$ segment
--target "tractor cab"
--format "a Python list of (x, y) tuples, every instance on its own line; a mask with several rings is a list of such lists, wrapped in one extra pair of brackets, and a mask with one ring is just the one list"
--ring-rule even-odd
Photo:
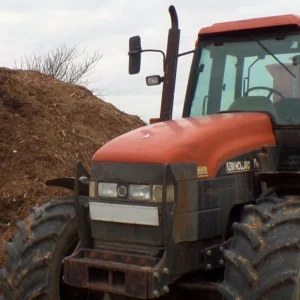
[(129, 43), (129, 71), (130, 75), (140, 73), (141, 53), (148, 51), (161, 52), (164, 57), (164, 76), (149, 76), (145, 79), (148, 85), (156, 85), (163, 82), (163, 88), (160, 118), (155, 121), (164, 121), (172, 119), (173, 102), (176, 76), (177, 60), (181, 56), (193, 53), (193, 57), (183, 111), (183, 117), (192, 117), (210, 115), (225, 112), (236, 112), (245, 111), (268, 113), (275, 124), (300, 124), (298, 113), (300, 106), (300, 17), (293, 15), (286, 15), (239, 21), (220, 23), (200, 29), (194, 50), (182, 53), (178, 53), (180, 31), (176, 14), (171, 7), (170, 11), (172, 23), (172, 27), (169, 31), (168, 45), (166, 55), (160, 50), (142, 49), (139, 36), (131, 37)]
[[(230, 23), (223, 25), (223, 32), (213, 33), (218, 24), (200, 31), (190, 77), (190, 82), (186, 99), (184, 117), (191, 117), (215, 114), (222, 112), (247, 111), (267, 112), (275, 124), (300, 124), (300, 30), (291, 25), (287, 26), (271, 26), (271, 22), (275, 23), (273, 18), (265, 18), (264, 22), (270, 22), (269, 26), (263, 30), (254, 28), (245, 30), (225, 30), (230, 28)], [(292, 23), (296, 20), (294, 16), (282, 16), (275, 18), (276, 24), (288, 21)], [(262, 19), (252, 22), (251, 26), (255, 27), (262, 23)]]

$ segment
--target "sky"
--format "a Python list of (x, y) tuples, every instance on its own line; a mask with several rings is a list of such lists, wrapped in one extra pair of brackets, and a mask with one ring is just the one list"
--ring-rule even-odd
[[(174, 5), (177, 11), (181, 33), (180, 42), (180, 52), (193, 50), (197, 35), (201, 28), (219, 22), (274, 15), (289, 14), (300, 14), (300, 2), (296, 0), (279, 1), (269, 0), (260, 1), (218, 0), (201, 1), (197, 0), (117, 0), (113, 1), (105, 0), (29, 0), (23, 1), (11, 0), (9, 1), (0, 1), (0, 13), (1, 39), (0, 56), (1, 66), (11, 68), (18, 64), (25, 55), (44, 53), (59, 45), (77, 46), (81, 49), (86, 48), (87, 53), (100, 52), (102, 57), (91, 75), (91, 79), (97, 79), (90, 88), (98, 88), (104, 92), (104, 100), (111, 103), (122, 111), (138, 116), (148, 123), (150, 118), (159, 117), (162, 85), (150, 87), (146, 85), (145, 77), (151, 75), (162, 75), (162, 56), (158, 53), (143, 53), (141, 71), (138, 75), (128, 75), (128, 41), (131, 36), (140, 35), (143, 49), (150, 48), (165, 51), (170, 21), (168, 10), (169, 5)], [(178, 120), (181, 116), (192, 55), (179, 57), (176, 85), (173, 118)]]

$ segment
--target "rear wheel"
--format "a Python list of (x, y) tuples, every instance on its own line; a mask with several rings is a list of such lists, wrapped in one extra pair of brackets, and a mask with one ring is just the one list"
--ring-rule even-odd
[(73, 299), (79, 300), (92, 299), (87, 291), (82, 290), (68, 286), (62, 281), (63, 271), (62, 264), (64, 257), (72, 253), (78, 244), (77, 224), (75, 217), (74, 199), (69, 197), (58, 200), (53, 200), (39, 207), (34, 207), (26, 220), (17, 223), (17, 232), (13, 240), (6, 245), (7, 259), (5, 268), (2, 271), (4, 279), (3, 286), (3, 296), (5, 300), (17, 300), (54, 299), (58, 300)]
[(258, 200), (256, 205), (249, 205), (245, 207), (245, 212), (240, 223), (234, 223), (235, 234), (230, 249), (223, 253), (227, 262), (224, 277), (224, 283), (219, 287), (224, 299), (231, 300), (253, 299), (260, 300), (300, 300), (300, 196), (289, 196), (279, 197), (275, 195)]

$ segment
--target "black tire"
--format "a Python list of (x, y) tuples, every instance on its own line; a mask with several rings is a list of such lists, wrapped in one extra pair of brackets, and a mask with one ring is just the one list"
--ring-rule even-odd
[(17, 223), (17, 232), (13, 240), (6, 245), (7, 260), (5, 268), (2, 270), (3, 284), (3, 296), (5, 300), (22, 300), (49, 299), (53, 300), (78, 299), (80, 300), (87, 299), (87, 292), (70, 287), (64, 284), (62, 280), (62, 262), (64, 257), (72, 253), (78, 244), (78, 238), (77, 225), (75, 217), (74, 199), (69, 197), (58, 200), (53, 200), (39, 207), (33, 207), (28, 218)]
[(221, 285), (219, 290), (225, 299), (229, 300), (255, 300), (296, 300), (300, 299), (300, 196), (285, 196), (280, 198), (275, 195), (264, 198), (258, 200), (256, 205), (250, 205), (246, 206), (240, 223), (236, 223), (233, 225), (235, 233), (230, 248), (224, 252), (226, 263), (224, 281)]

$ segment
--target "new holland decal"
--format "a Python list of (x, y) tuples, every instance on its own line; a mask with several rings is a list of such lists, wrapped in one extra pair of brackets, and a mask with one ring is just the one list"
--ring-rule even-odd
[(226, 167), (227, 173), (233, 172), (237, 172), (251, 170), (251, 162), (249, 161), (237, 161), (233, 162), (228, 162), (226, 163)]
[(226, 163), (226, 172), (229, 173), (243, 172), (247, 171), (251, 171), (259, 168), (259, 164), (257, 159), (255, 157), (253, 160), (235, 161), (230, 161)]

